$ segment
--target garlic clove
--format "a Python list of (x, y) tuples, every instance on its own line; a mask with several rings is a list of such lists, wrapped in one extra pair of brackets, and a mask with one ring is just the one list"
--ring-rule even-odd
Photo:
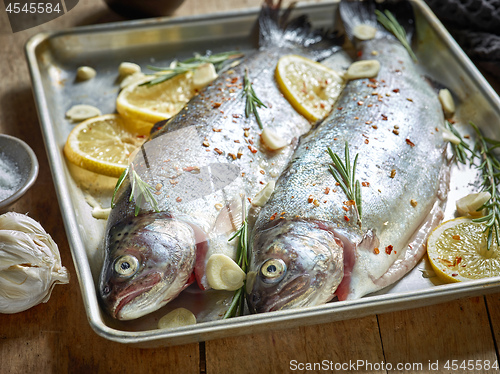
[(193, 87), (197, 89), (203, 88), (218, 77), (215, 67), (212, 63), (201, 64), (194, 72), (193, 77)]
[(178, 308), (173, 310), (161, 318), (158, 322), (158, 329), (164, 329), (173, 328), (192, 325), (196, 324), (196, 317), (192, 312), (187, 309), (183, 308)]
[(447, 141), (452, 143), (453, 144), (457, 145), (461, 143), (461, 140), (457, 136), (447, 129), (442, 129), (442, 136), (444, 141)]
[(99, 116), (102, 114), (99, 109), (91, 105), (79, 104), (80, 105), (75, 105), (69, 109), (66, 113), (66, 117), (76, 122), (95, 117)]
[(285, 147), (290, 144), (287, 140), (283, 138), (270, 128), (266, 127), (267, 128), (264, 128), (261, 134), (261, 138), (265, 146), (269, 149), (273, 151), (278, 150)]
[(81, 81), (89, 80), (95, 77), (97, 73), (96, 74), (96, 70), (88, 66), (82, 66), (77, 69), (76, 78)]
[(209, 257), (206, 267), (206, 274), (208, 283), (213, 289), (222, 290), (235, 291), (243, 286), (246, 275), (244, 271), (240, 268), (236, 262), (226, 255), (222, 254), (215, 254)]
[(380, 62), (377, 60), (360, 60), (362, 61), (357, 61), (351, 64), (348, 69), (344, 77), (349, 80), (359, 79), (366, 78), (373, 78), (377, 76), (380, 70)]
[(370, 25), (366, 24), (357, 24), (353, 29), (353, 35), (359, 40), (369, 40), (374, 38), (376, 34), (377, 29), (374, 27)]
[(141, 68), (138, 64), (129, 62), (123, 62), (119, 65), (118, 69), (119, 75), (124, 76), (126, 76), (141, 72)]
[(260, 191), (259, 191), (251, 201), (252, 205), (260, 207), (264, 206), (266, 202), (267, 202), (274, 190), (275, 186), (275, 181), (271, 181)]
[(452, 117), (455, 112), (455, 103), (450, 91), (447, 89), (441, 89), (439, 92), (438, 97), (443, 109), (444, 113), (447, 118)]
[(470, 215), (473, 216), (483, 216), (483, 210), (477, 211), (480, 208), (491, 198), (491, 193), (484, 191), (477, 193), (472, 193), (456, 201), (456, 206), (458, 213), (462, 216)]

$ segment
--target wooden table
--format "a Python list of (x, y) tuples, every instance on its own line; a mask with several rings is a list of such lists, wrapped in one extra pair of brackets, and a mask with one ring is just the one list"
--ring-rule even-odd
[[(312, 363), (325, 361), (344, 365), (340, 372), (355, 372), (349, 363), (362, 360), (373, 367), (361, 366), (356, 372), (387, 372), (381, 363), (406, 364), (408, 369), (397, 372), (448, 372), (443, 366), (447, 361), (456, 360), (459, 365), (465, 360), (497, 360), (500, 337), (500, 294), (481, 296), (420, 308), (415, 304), (415, 309), (326, 324), (216, 340), (197, 344), (155, 349), (138, 349), (105, 340), (92, 331), (87, 321), (46, 155), (31, 89), (31, 84), (23, 49), (26, 40), (38, 32), (122, 19), (107, 8), (101, 0), (81, 0), (75, 9), (63, 16), (40, 26), (12, 34), (4, 8), (0, 7), (0, 132), (19, 137), (32, 146), (40, 162), (40, 172), (36, 184), (11, 210), (29, 215), (40, 222), (59, 245), (63, 263), (71, 271), (71, 284), (56, 286), (49, 302), (15, 315), (0, 315), (0, 373), (62, 373), (66, 372), (85, 373), (123, 372), (146, 373), (261, 373), (280, 373), (299, 368), (298, 363)], [(259, 6), (261, 0), (187, 0), (175, 11), (174, 16), (188, 15)], [(492, 372), (487, 370), (459, 370), (449, 372)], [(422, 364), (422, 370), (412, 364)]]

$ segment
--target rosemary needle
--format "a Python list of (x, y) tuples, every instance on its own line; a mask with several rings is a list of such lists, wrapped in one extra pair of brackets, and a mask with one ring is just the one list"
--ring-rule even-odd
[(246, 96), (245, 114), (248, 119), (251, 113), (253, 113), (260, 128), (260, 129), (264, 129), (257, 109), (262, 107), (267, 108), (267, 107), (256, 95), (251, 82), (248, 76), (248, 69), (245, 69), (244, 83), (243, 90), (243, 96)]
[(393, 14), (388, 10), (383, 13), (379, 10), (375, 10), (377, 17), (378, 22), (380, 23), (398, 39), (401, 43), (407, 50), (413, 60), (416, 62), (418, 61), (417, 58), (408, 42), (406, 33), (403, 27), (399, 23)]
[(134, 212), (135, 216), (137, 216), (144, 201), (145, 201), (151, 205), (155, 212), (159, 212), (158, 204), (154, 195), (153, 194), (154, 188), (142, 180), (141, 178), (133, 168), (132, 165), (129, 165), (122, 174), (118, 180), (114, 190), (113, 195), (111, 201), (111, 208), (114, 208), (116, 205), (114, 200), (117, 193), (127, 176), (130, 175), (131, 177), (131, 191), (129, 199), (129, 202), (131, 202), (135, 195), (135, 207)]
[(357, 216), (359, 225), (361, 225), (361, 215), (362, 211), (361, 204), (361, 189), (359, 180), (355, 180), (355, 174), (358, 157), (358, 153), (356, 155), (351, 169), (349, 149), (347, 140), (345, 143), (345, 164), (343, 164), (339, 156), (328, 147), (327, 150), (333, 162), (333, 166), (329, 164), (329, 169), (335, 179), (339, 184), (350, 201), (354, 201), (355, 209)]

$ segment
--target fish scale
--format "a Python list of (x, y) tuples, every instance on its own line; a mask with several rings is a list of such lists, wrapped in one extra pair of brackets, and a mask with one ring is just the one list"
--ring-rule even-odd
[[(340, 299), (357, 298), (377, 290), (401, 277), (403, 268), (407, 272), (423, 253), (423, 239), (431, 226), (427, 222), (437, 222), (441, 216), (439, 205), (443, 203), (447, 166), (445, 155), (445, 144), (440, 131), (444, 123), (444, 116), (435, 91), (420, 74), (404, 47), (391, 35), (379, 28), (376, 38), (360, 43), (361, 59), (377, 59), (382, 66), (376, 79), (359, 79), (348, 82), (332, 114), (317, 127), (301, 139), (289, 165), (277, 182), (274, 193), (260, 213), (253, 231), (250, 296), (251, 309), (259, 312), (327, 302), (337, 294)], [(312, 279), (325, 276), (315, 268), (314, 262), (298, 270), (296, 253), (309, 253), (309, 258), (329, 250), (336, 251), (336, 269), (344, 262), (344, 281), (317, 283), (314, 294), (297, 292), (296, 299), (285, 294), (286, 283), (297, 278), (299, 270)], [(350, 152), (351, 166), (357, 154), (356, 178), (361, 182), (361, 225), (358, 224), (354, 206), (346, 204), (348, 198), (327, 167), (334, 164), (327, 152), (328, 147), (344, 161), (344, 153), (346, 141)], [(289, 228), (299, 224), (305, 232), (300, 235), (332, 235), (341, 241), (341, 245), (328, 248), (314, 247), (295, 247), (291, 237), (300, 238)], [(278, 260), (288, 269), (273, 283), (264, 274), (269, 265)], [(268, 238), (288, 235), (288, 242)], [(410, 241), (422, 229), (418, 243)]]

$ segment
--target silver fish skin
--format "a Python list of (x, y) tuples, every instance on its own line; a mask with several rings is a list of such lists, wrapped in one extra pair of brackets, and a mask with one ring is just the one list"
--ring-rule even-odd
[[(297, 113), (281, 93), (274, 78), (274, 72), (278, 59), (283, 55), (292, 53), (315, 59), (319, 56), (324, 57), (339, 48), (307, 28), (299, 32), (295, 29), (280, 30), (274, 18), (278, 10), (270, 6), (269, 0), (260, 15), (261, 48), (245, 57), (240, 64), (226, 71), (190, 101), (180, 113), (165, 123), (157, 125), (150, 137), (134, 158), (131, 166), (144, 182), (153, 187), (159, 210), (165, 214), (156, 214), (148, 203), (141, 204), (140, 214), (135, 218), (134, 210), (138, 195), (130, 202), (130, 182), (119, 194), (116, 207), (112, 210), (107, 227), (105, 257), (99, 283), (99, 292), (103, 307), (110, 315), (122, 320), (134, 319), (161, 307), (174, 298), (193, 280), (193, 273), (201, 290), (210, 288), (204, 272), (207, 259), (214, 253), (224, 253), (235, 260), (238, 240), (228, 241), (244, 220), (241, 212), (254, 210), (249, 201), (270, 182), (276, 180), (289, 162), (300, 136), (311, 129), (311, 123)], [(257, 96), (268, 106), (257, 109), (263, 125), (278, 134), (288, 145), (277, 151), (271, 151), (260, 141), (261, 130), (253, 115), (246, 119), (245, 112), (246, 99), (243, 95), (243, 79), (247, 71)], [(128, 259), (139, 264), (136, 272), (125, 277), (117, 271), (117, 262), (123, 260), (123, 252), (136, 257)], [(133, 239), (116, 236), (116, 228), (126, 223), (131, 221), (137, 233)], [(142, 236), (145, 231), (160, 242), (167, 241), (169, 245), (152, 247)], [(148, 287), (141, 287), (144, 278), (148, 280)], [(169, 225), (157, 223), (165, 220), (172, 221)], [(159, 228), (153, 236), (151, 227)]]
[[(440, 131), (444, 123), (443, 113), (435, 91), (420, 74), (405, 48), (390, 34), (379, 27), (375, 38), (356, 44), (362, 59), (378, 59), (381, 69), (376, 79), (359, 79), (348, 82), (331, 115), (315, 129), (302, 137), (290, 164), (278, 180), (273, 194), (259, 214), (252, 235), (252, 254), (247, 285), (250, 309), (257, 313), (326, 303), (336, 295), (341, 300), (358, 298), (378, 290), (398, 280), (415, 265), (425, 252), (423, 244), (428, 233), (443, 217), (441, 208), (447, 193), (447, 176), (448, 165), (445, 154), (445, 143)], [(356, 210), (329, 170), (332, 160), (327, 151), (328, 147), (345, 162), (346, 141), (349, 147), (351, 168), (356, 154), (358, 159), (354, 177), (361, 182), (361, 224), (357, 218)], [(378, 25), (373, 19), (373, 9), (364, 12), (362, 18), (352, 12), (342, 13), (343, 1), (340, 8), (344, 23), (351, 27), (353, 22), (371, 20), (373, 27)]]

